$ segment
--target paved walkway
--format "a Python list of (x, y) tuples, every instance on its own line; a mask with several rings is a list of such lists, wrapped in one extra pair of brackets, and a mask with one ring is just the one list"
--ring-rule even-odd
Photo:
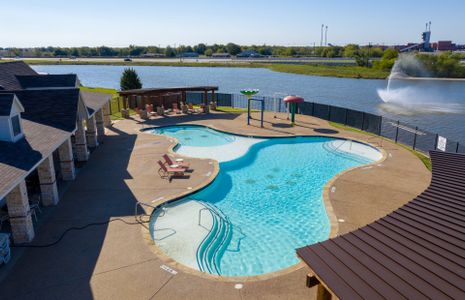
[[(236, 282), (212, 280), (191, 272), (186, 272), (176, 264), (155, 253), (149, 239), (140, 225), (128, 225), (116, 220), (106, 225), (70, 232), (56, 247), (25, 249), (19, 259), (7, 268), (0, 268), (0, 299), (311, 299), (316, 291), (305, 288), (305, 275), (310, 271), (304, 267), (295, 271), (268, 279), (240, 282), (244, 284), (242, 289), (235, 289)], [(121, 218), (129, 222), (134, 222), (134, 205), (138, 201), (153, 205), (192, 190), (208, 182), (208, 174), (214, 174), (217, 163), (209, 160), (191, 159), (192, 166), (195, 171), (187, 178), (174, 180), (170, 183), (159, 178), (155, 161), (173, 145), (168, 139), (140, 132), (143, 127), (171, 124), (183, 122), (210, 125), (223, 130), (254, 135), (325, 134), (368, 140), (365, 136), (333, 129), (324, 121), (308, 117), (297, 116), (302, 126), (291, 127), (267, 114), (266, 129), (245, 125), (245, 116), (234, 114), (212, 114), (208, 117), (198, 116), (160, 118), (141, 123), (136, 120), (125, 120), (116, 123), (102, 145), (94, 151), (89, 161), (81, 170), (75, 182), (71, 184), (57, 207), (47, 208), (43, 215), (48, 215), (38, 230), (34, 244), (43, 244), (55, 240), (66, 228)], [(357, 169), (343, 175), (333, 183), (336, 188), (330, 197), (336, 215), (340, 220), (339, 228), (341, 233), (354, 229), (386, 214), (412, 198), (428, 185), (430, 174), (419, 160), (406, 150), (389, 143), (384, 143), (386, 151), (391, 155), (380, 165), (365, 169)], [(178, 271), (176, 276), (161, 269), (164, 264)], [(14, 248), (13, 255), (19, 252)]]

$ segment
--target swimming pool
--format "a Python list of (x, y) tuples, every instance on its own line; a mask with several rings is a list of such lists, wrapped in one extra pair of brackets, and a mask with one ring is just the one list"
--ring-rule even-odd
[[(216, 179), (204, 189), (165, 206), (153, 212), (150, 229), (155, 243), (169, 256), (181, 263), (204, 272), (225, 276), (248, 276), (264, 274), (280, 270), (296, 264), (298, 260), (295, 253), (296, 248), (326, 240), (330, 233), (330, 225), (322, 198), (323, 189), (326, 183), (337, 174), (349, 168), (371, 163), (382, 158), (381, 153), (372, 147), (355, 142), (324, 137), (296, 137), (264, 139), (242, 138), (254, 141), (244, 145), (244, 155), (220, 162), (220, 171)], [(208, 132), (212, 129), (197, 127), (192, 129), (196, 134), (200, 131)], [(208, 146), (201, 144), (200, 148), (208, 148), (212, 153), (216, 146)], [(231, 135), (230, 145), (239, 137)], [(183, 127), (186, 134), (191, 128)], [(169, 130), (163, 133), (170, 135)]]

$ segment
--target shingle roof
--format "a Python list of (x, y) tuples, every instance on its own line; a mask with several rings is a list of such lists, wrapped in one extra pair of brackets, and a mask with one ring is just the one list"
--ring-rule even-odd
[(22, 114), (22, 118), (48, 126), (70, 132), (74, 131), (76, 127), (78, 109), (79, 95), (79, 89), (62, 89), (40, 90), (26, 90), (10, 91), (15, 93), (25, 110)]
[(91, 115), (96, 111), (100, 109), (110, 100), (112, 96), (111, 94), (101, 93), (91, 92), (85, 91), (81, 91), (81, 95), (84, 102), (90, 115)]
[(298, 249), (297, 253), (333, 293), (341, 299), (465, 299), (465, 155), (440, 152), (430, 152), (433, 165), (432, 180), (430, 186), (421, 194), (413, 200), (380, 220), (347, 234), (319, 243)]
[(8, 116), (10, 115), (14, 99), (14, 94), (10, 93), (11, 94), (0, 94), (0, 116)]
[(22, 88), (16, 76), (17, 75), (38, 75), (38, 73), (32, 69), (29, 65), (21, 61), (16, 62), (8, 62), (0, 63), (0, 90), (13, 90)]
[(22, 119), (22, 125), (25, 136), (24, 138), (14, 143), (0, 141), (0, 199), (4, 197), (11, 189), (18, 184), (18, 181), (26, 177), (32, 168), (44, 158), (48, 156), (72, 134), (70, 132)]
[(58, 74), (60, 75), (17, 75), (16, 77), (20, 84), (22, 89), (50, 88), (54, 88), (61, 87), (61, 88), (70, 87), (75, 88), (77, 81), (77, 74), (62, 74), (64, 75)]

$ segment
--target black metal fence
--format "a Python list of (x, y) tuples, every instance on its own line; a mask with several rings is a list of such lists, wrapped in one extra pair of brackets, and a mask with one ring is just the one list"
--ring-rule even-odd
[[(361, 111), (325, 104), (309, 102), (299, 103), (299, 113), (305, 115), (311, 116), (352, 127), (366, 132), (386, 138), (409, 147), (415, 150), (428, 154), (430, 150), (437, 150), (440, 138), (439, 134), (427, 131), (407, 123), (381, 116)], [(230, 106), (236, 108), (247, 108), (247, 97), (243, 95), (231, 94), (218, 94), (218, 106)], [(255, 97), (261, 99), (265, 99), (265, 111), (286, 112), (287, 108), (281, 97), (265, 97)], [(465, 143), (460, 143), (447, 138), (445, 152), (465, 153)], [(252, 102), (252, 109), (260, 110), (260, 103)]]
[[(419, 128), (410, 124), (382, 116), (356, 110), (325, 104), (310, 102), (299, 103), (299, 113), (305, 115), (311, 116), (352, 127), (363, 131), (389, 139), (397, 143), (400, 143), (418, 151), (428, 154), (430, 150), (436, 150), (441, 139), (439, 135)], [(225, 106), (235, 108), (247, 108), (247, 97), (240, 94), (216, 93), (213, 100), (211, 94), (208, 94), (208, 101), (217, 101), (217, 106)], [(287, 112), (287, 108), (282, 97), (254, 96), (255, 99), (265, 99), (265, 110), (275, 112)], [(445, 152), (465, 153), (465, 143), (461, 143), (447, 139), (445, 145)], [(204, 93), (188, 92), (186, 95), (187, 102), (196, 105), (203, 103), (204, 99)], [(112, 113), (120, 111), (122, 107), (121, 99), (115, 97), (111, 103), (111, 107)], [(251, 105), (253, 110), (261, 110), (261, 103), (252, 100)]]

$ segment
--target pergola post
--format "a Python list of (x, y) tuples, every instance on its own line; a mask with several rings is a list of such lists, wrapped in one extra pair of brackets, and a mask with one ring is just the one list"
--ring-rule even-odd
[(209, 112), (208, 105), (208, 92), (206, 89), (204, 92), (204, 106), (205, 104), (204, 112), (207, 113)]
[(332, 294), (327, 290), (325, 286), (320, 283), (317, 287), (317, 300), (331, 300), (332, 298)]
[(67, 181), (71, 181), (75, 179), (75, 168), (73, 155), (71, 142), (71, 138), (69, 138), (58, 148), (59, 154), (60, 164), (62, 176), (63, 180)]
[(6, 199), (10, 221), (11, 228), (14, 242), (17, 243), (27, 243), (32, 241), (35, 235), (31, 215), (29, 202), (28, 197), (26, 184), (23, 179), (6, 197)]
[(57, 184), (56, 182), (55, 169), (52, 154), (39, 165), (37, 169), (39, 178), (41, 194), (42, 204), (45, 206), (52, 206), (57, 204), (59, 200)]
[(187, 100), (186, 99), (186, 93), (184, 90), (181, 94), (181, 100), (185, 105), (186, 103)]

